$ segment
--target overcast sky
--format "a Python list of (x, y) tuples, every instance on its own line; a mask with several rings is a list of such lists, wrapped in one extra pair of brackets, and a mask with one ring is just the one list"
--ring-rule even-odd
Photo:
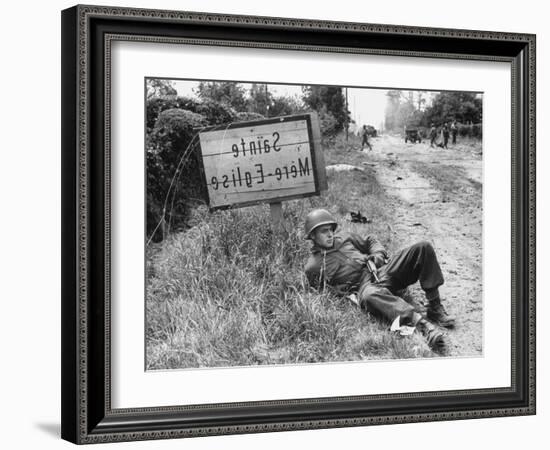
[[(352, 119), (360, 126), (364, 124), (368, 124), (380, 129), (384, 121), (384, 113), (386, 105), (386, 89), (366, 88), (348, 88), (348, 108), (351, 113)], [(301, 85), (268, 84), (268, 89), (273, 95), (292, 96), (302, 97)], [(194, 90), (198, 87), (199, 81), (190, 81), (174, 80), (174, 87), (178, 90), (178, 95), (196, 97)], [(245, 83), (240, 83), (246, 90), (250, 89), (251, 84)]]

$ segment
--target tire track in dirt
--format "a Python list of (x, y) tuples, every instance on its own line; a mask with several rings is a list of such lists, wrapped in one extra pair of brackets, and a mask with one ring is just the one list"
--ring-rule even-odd
[[(482, 275), (482, 198), (481, 191), (482, 170), (481, 155), (470, 147), (460, 146), (446, 150), (430, 148), (428, 144), (405, 144), (399, 137), (383, 136), (374, 142), (374, 150), (365, 154), (375, 171), (379, 182), (385, 189), (396, 215), (392, 232), (399, 247), (404, 247), (421, 240), (427, 240), (433, 243), (444, 274), (445, 284), (439, 289), (447, 311), (456, 317), (456, 328), (448, 332), (448, 356), (466, 356), (481, 355), (483, 338)], [(425, 297), (418, 283), (408, 290), (416, 303), (425, 306)]]

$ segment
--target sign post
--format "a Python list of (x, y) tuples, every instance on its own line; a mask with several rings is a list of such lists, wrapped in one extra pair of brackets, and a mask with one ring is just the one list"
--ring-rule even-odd
[(208, 194), (208, 202), (211, 210), (242, 207), (263, 203), (270, 203), (271, 215), (275, 228), (280, 229), (282, 225), (282, 201), (317, 195), (327, 187), (324, 159), (320, 143), (320, 131), (317, 115), (313, 113), (267, 119), (256, 121), (236, 123), (207, 128), (199, 133), (202, 157), (202, 166)]
[(280, 202), (273, 202), (271, 203), (270, 204), (270, 211), (274, 230), (278, 232), (282, 231), (283, 226), (282, 203)]

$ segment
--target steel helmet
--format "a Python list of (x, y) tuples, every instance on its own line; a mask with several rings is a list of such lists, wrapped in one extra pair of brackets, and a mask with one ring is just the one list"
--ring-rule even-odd
[(306, 217), (305, 222), (305, 239), (309, 239), (311, 232), (318, 227), (323, 225), (330, 224), (334, 226), (334, 231), (338, 225), (333, 216), (330, 212), (324, 209), (315, 209), (309, 213)]

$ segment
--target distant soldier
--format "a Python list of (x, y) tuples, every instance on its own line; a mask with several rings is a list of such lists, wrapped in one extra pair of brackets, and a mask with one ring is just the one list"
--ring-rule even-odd
[(437, 130), (434, 124), (432, 122), (429, 136), (430, 138), (430, 147), (434, 148), (434, 143), (435, 143), (437, 135)]
[(451, 128), (452, 144), (455, 145), (456, 145), (456, 139), (458, 131), (456, 120), (452, 122)]
[(372, 152), (372, 147), (370, 143), (369, 142), (369, 135), (368, 130), (366, 125), (363, 125), (362, 134), (362, 145), (361, 150), (363, 150), (365, 146), (366, 145)]
[(447, 123), (445, 123), (442, 130), (443, 140), (443, 148), (447, 149), (449, 147), (447, 146), (450, 134), (449, 128)]

